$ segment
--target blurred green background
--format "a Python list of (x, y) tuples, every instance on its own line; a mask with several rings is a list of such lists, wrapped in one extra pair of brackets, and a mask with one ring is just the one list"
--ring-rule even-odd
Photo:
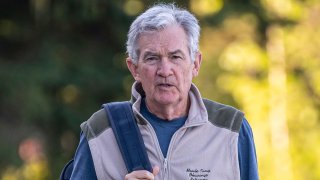
[[(126, 34), (130, 24), (138, 14), (158, 1), (143, 0), (2, 0), (0, 4), (0, 178), (4, 180), (24, 179), (28, 180), (47, 179), (57, 179), (63, 166), (73, 155), (79, 139), (80, 123), (88, 119), (104, 102), (126, 100), (130, 97), (130, 89), (133, 81), (125, 64), (125, 48)], [(199, 77), (194, 81), (199, 87), (204, 97), (235, 106), (244, 111), (253, 129), (257, 150), (260, 176), (262, 180), (305, 179), (320, 179), (320, 10), (320, 0), (180, 0), (175, 3), (180, 6), (188, 8), (199, 18), (202, 29), (201, 34), (200, 47), (203, 54), (203, 62)]]

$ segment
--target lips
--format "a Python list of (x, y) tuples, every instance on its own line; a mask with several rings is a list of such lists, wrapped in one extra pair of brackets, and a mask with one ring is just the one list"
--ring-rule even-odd
[(169, 88), (174, 87), (174, 84), (170, 83), (157, 83), (156, 85), (161, 88)]
[(165, 83), (160, 83), (162, 84), (158, 84), (158, 86), (162, 86), (167, 87), (173, 86), (173, 85)]

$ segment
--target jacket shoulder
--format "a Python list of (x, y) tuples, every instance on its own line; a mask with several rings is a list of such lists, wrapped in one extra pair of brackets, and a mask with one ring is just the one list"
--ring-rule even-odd
[(203, 99), (204, 104), (207, 110), (208, 116), (209, 121), (216, 126), (223, 128), (225, 128), (235, 132), (239, 132), (242, 122), (244, 115), (241, 111), (231, 106), (222, 104), (217, 102), (206, 99)]
[(86, 121), (81, 124), (81, 129), (88, 141), (98, 136), (103, 132), (110, 127), (109, 121), (107, 118), (106, 111), (105, 113), (104, 109), (100, 109), (100, 110), (96, 112)]

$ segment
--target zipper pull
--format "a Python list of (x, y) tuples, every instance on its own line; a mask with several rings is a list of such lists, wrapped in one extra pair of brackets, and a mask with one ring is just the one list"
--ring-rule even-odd
[(165, 174), (167, 170), (167, 164), (168, 166), (167, 162), (167, 158), (165, 158), (164, 161), (164, 170)]

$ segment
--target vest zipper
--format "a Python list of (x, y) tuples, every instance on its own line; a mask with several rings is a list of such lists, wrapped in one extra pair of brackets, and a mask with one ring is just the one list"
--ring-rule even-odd
[(151, 124), (146, 120), (147, 126), (147, 127), (151, 133), (152, 139), (153, 137), (154, 142), (158, 142), (156, 144), (156, 151), (157, 151), (159, 156), (157, 157), (160, 158), (160, 162), (163, 161), (165, 166), (164, 167), (164, 171), (163, 173), (164, 179), (168, 179), (166, 178), (167, 176), (166, 172), (167, 170), (167, 160), (163, 155), (161, 150), (160, 145), (155, 132)]
[(168, 172), (167, 171), (167, 166), (168, 166), (167, 162), (167, 158), (165, 158), (164, 161), (164, 173)]
[(168, 171), (167, 173), (168, 165), (167, 158), (164, 159), (164, 165), (163, 163), (164, 169), (164, 174), (163, 172), (164, 176), (164, 180), (166, 180), (168, 176)]
[(160, 157), (163, 161), (163, 175), (164, 180), (167, 180), (169, 176), (168, 167), (168, 159), (171, 153), (171, 146), (174, 146), (172, 145), (175, 141), (175, 137), (178, 135), (175, 135), (184, 129), (189, 128), (184, 126), (177, 130), (173, 135), (171, 140), (169, 144), (167, 155), (167, 157), (164, 157), (161, 150), (160, 145), (155, 132), (151, 124), (146, 120), (147, 126), (147, 127), (151, 133), (152, 137), (156, 143), (157, 142), (158, 142), (156, 146), (157, 146), (156, 148), (160, 156)]
[(181, 131), (186, 128), (183, 126), (174, 133), (169, 144), (168, 151), (166, 157), (164, 159), (164, 164), (163, 162), (164, 170), (164, 178), (165, 180), (169, 179), (169, 174), (168, 174), (169, 172), (168, 167), (169, 169), (168, 165), (169, 167), (168, 163), (168, 160), (170, 157), (172, 149), (172, 146), (174, 146), (176, 139), (177, 134), (181, 132)]

